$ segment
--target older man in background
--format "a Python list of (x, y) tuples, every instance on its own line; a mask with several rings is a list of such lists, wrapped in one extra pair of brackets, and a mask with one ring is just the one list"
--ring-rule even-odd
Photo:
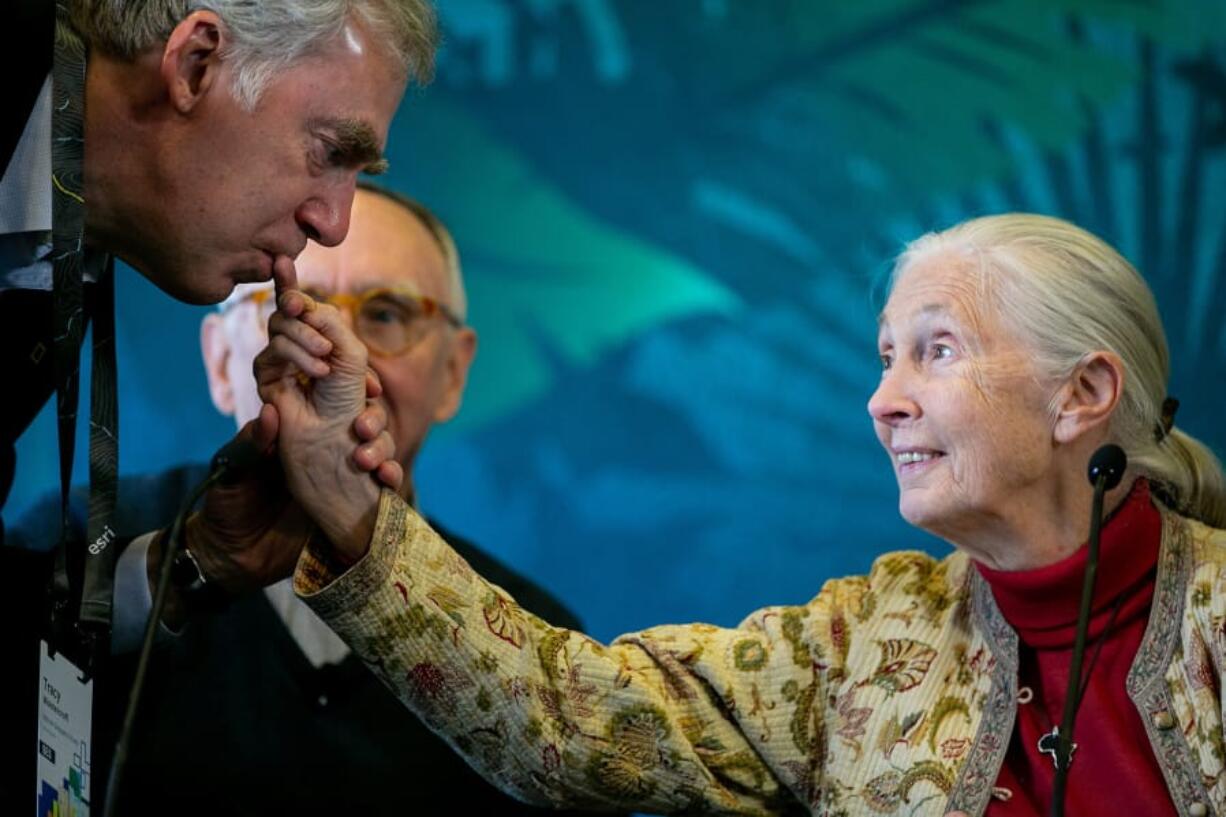
[[(125, 813), (226, 814), (346, 814), (536, 813), (492, 788), (400, 705), (323, 622), (293, 594), (288, 580), (231, 601), (223, 610), (197, 613), (180, 636), (166, 641), (157, 653), (121, 803)], [(425, 207), (389, 191), (365, 185), (356, 195), (349, 238), (337, 248), (309, 247), (298, 260), (299, 284), (318, 298), (340, 305), (370, 353), (370, 364), (380, 378), (397, 460), (404, 469), (403, 496), (415, 500), (412, 465), (432, 425), (449, 420), (459, 409), (477, 338), (464, 321), (466, 300), (457, 252), (446, 228)], [(261, 405), (252, 376), (252, 359), (267, 343), (267, 320), (275, 305), (271, 285), (242, 285), (202, 324), (201, 339), (211, 396), (217, 409), (241, 425), (257, 415)], [(190, 466), (156, 476), (124, 480), (120, 521), (137, 528), (168, 516), (204, 469)], [(459, 537), (448, 535), (449, 542), (470, 564), (513, 593), (528, 609), (570, 627), (579, 627), (575, 617), (547, 593)], [(26, 529), (55, 518), (49, 503), (27, 518)], [(119, 713), (117, 700), (102, 715), (111, 719)]]

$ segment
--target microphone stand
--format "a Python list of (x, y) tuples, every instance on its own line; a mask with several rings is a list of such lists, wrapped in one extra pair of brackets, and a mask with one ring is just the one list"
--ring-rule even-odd
[(144, 682), (167, 595), (174, 559), (183, 542), (186, 519), (202, 496), (216, 484), (233, 481), (249, 468), (259, 455), (244, 439), (235, 439), (218, 451), (211, 462), (208, 475), (196, 486), (182, 503), (164, 543), (158, 578), (125, 713), (109, 773), (103, 812), (103, 817), (112, 817), (115, 813), (118, 795), (137, 713), (144, 688)]
[(1050, 817), (1063, 817), (1068, 774), (1076, 745), (1073, 741), (1074, 726), (1082, 689), (1082, 668), (1098, 564), (1103, 504), (1106, 491), (1119, 484), (1126, 466), (1126, 458), (1122, 449), (1114, 445), (1107, 445), (1097, 450), (1090, 460), (1089, 477), (1094, 489), (1088, 552), (1062, 720), (1054, 733), (1055, 741), (1054, 761), (1056, 770), (1053, 784)]

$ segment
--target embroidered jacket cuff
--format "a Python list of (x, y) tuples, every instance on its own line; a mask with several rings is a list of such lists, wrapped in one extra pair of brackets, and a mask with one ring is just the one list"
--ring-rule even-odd
[(404, 539), (411, 510), (405, 501), (386, 487), (381, 493), (378, 515), (368, 551), (361, 559), (346, 570), (333, 559), (328, 551), (329, 544), (313, 538), (301, 555), (294, 574), (294, 591), (326, 620), (344, 613), (357, 611), (386, 584), (397, 554)]

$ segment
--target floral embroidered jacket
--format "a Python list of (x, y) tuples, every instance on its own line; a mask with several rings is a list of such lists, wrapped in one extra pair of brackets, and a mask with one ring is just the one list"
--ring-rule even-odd
[[(828, 581), (815, 598), (803, 606), (763, 608), (731, 630), (703, 624), (659, 627), (621, 637), (606, 647), (577, 632), (557, 629), (521, 610), (500, 588), (486, 583), (402, 501), (385, 490), (370, 552), (350, 570), (336, 576), (320, 553), (305, 551), (295, 577), (296, 588), (401, 699), (497, 786), (533, 802), (669, 813), (942, 815), (956, 808), (978, 816), (987, 806), (1013, 730), (1017, 695), (1017, 638), (998, 611), (988, 586), (961, 552), (940, 560), (918, 552), (895, 552), (877, 559), (869, 575)], [(1226, 653), (1226, 534), (1163, 510), (1162, 545), (1150, 622), (1128, 678), (1128, 692), (1143, 718), (1177, 810), (1193, 817), (1226, 809), (1220, 680)]]

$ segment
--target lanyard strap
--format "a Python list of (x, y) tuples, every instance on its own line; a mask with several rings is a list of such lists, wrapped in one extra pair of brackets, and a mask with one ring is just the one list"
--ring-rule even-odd
[(104, 275), (95, 287), (92, 302), (93, 328), (89, 468), (89, 510), (80, 620), (109, 632), (111, 626), (114, 571), (117, 557), (116, 534), (112, 526), (117, 497), (119, 441), (114, 303), (114, 260), (108, 257)]
[[(113, 264), (110, 260), (91, 289), (91, 310), (86, 310), (85, 264), (99, 259), (88, 257), (84, 245), (84, 200), (82, 196), (83, 128), (86, 57), (84, 45), (67, 24), (65, 3), (57, 4), (57, 29), (52, 76), (52, 206), (53, 319), (61, 498), (61, 530), (52, 585), (52, 632), (63, 649), (72, 649), (87, 671), (101, 655), (100, 647), (109, 636), (115, 554), (112, 520), (116, 497), (118, 445), (114, 323)], [(90, 500), (87, 544), (73, 535), (69, 504), (79, 396), (80, 366), (79, 355), (86, 323), (91, 311), (95, 320), (94, 330), (90, 430)], [(81, 565), (82, 579), (75, 592), (69, 569)]]

